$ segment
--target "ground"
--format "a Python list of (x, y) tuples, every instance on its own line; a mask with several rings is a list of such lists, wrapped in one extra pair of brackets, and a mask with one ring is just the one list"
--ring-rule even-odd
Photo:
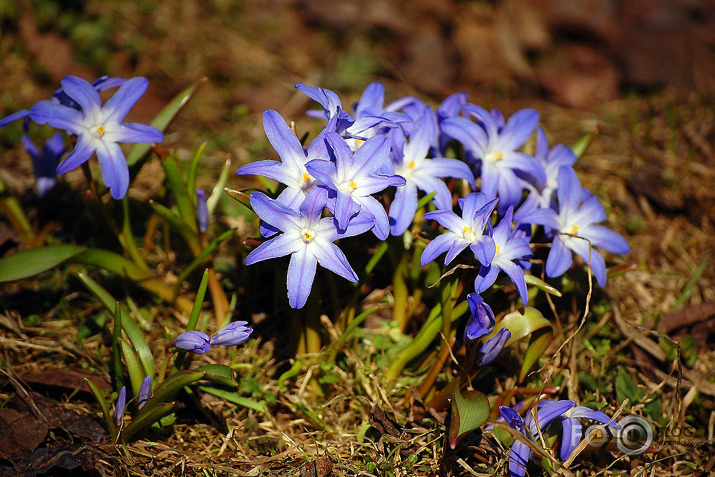
[[(576, 167), (583, 183), (601, 198), (609, 213), (608, 224), (627, 238), (632, 251), (618, 262), (628, 270), (594, 293), (584, 328), (579, 327), (587, 296), (581, 289), (554, 304), (562, 336), (547, 349), (537, 368), (546, 387), (557, 381), (573, 397), (605, 403), (610, 415), (628, 398), (630, 412), (646, 415), (661, 425), (657, 451), (614, 461), (616, 454), (603, 451), (579, 458), (570, 470), (576, 475), (707, 475), (714, 470), (713, 437), (715, 398), (715, 270), (711, 262), (715, 249), (715, 39), (712, 35), (715, 13), (708, 2), (639, 2), (637, 7), (616, 2), (496, 1), (366, 1), (228, 0), (168, 2), (57, 2), (53, 0), (0, 1), (0, 117), (48, 97), (64, 75), (147, 76), (151, 88), (132, 113), (132, 120), (148, 121), (178, 93), (202, 77), (209, 78), (168, 129), (164, 146), (186, 161), (203, 141), (208, 145), (197, 183), (209, 191), (227, 157), (236, 165), (273, 156), (263, 133), (261, 115), (268, 108), (297, 123), (299, 135), (320, 124), (303, 117), (311, 102), (293, 88), (296, 82), (333, 89), (349, 105), (371, 81), (384, 82), (388, 100), (411, 94), (436, 104), (452, 92), (467, 91), (472, 102), (511, 113), (526, 106), (536, 108), (551, 141), (572, 145), (585, 134), (595, 133), (590, 147)], [(445, 437), (446, 408), (429, 409), (414, 392), (426, 374), (416, 367), (396, 383), (384, 380), (385, 356), (399, 347), (402, 338), (386, 325), (390, 313), (385, 307), (337, 351), (338, 365), (327, 368), (321, 358), (298, 361), (299, 375), (284, 382), (277, 379), (296, 362), (286, 350), (285, 323), (257, 299), (245, 298), (236, 305), (236, 317), (255, 322), (256, 339), (234, 351), (194, 359), (195, 364), (230, 363), (240, 376), (236, 396), (260, 404), (251, 408), (205, 393), (178, 396), (175, 425), (145, 434), (123, 447), (110, 444), (97, 403), (81, 380), (89, 376), (108, 391), (111, 387), (106, 360), (109, 316), (77, 279), (78, 266), (69, 266), (28, 280), (0, 284), (0, 474), (77, 475), (79, 467), (89, 475), (486, 475), (505, 472), (506, 452), (496, 441), (478, 432), (450, 450)], [(32, 168), (20, 145), (20, 124), (0, 129), (0, 177), (39, 228), (54, 237), (82, 242), (84, 224), (73, 216), (82, 199), (56, 195), (50, 205), (34, 198)], [(108, 275), (89, 269), (90, 275), (130, 304), (157, 352), (186, 325), (187, 315)], [(237, 206), (226, 206), (229, 213), (217, 227), (238, 227), (237, 236), (223, 245), (217, 261), (222, 285), (231, 295), (261, 288), (235, 280), (250, 276), (234, 264), (252, 230), (245, 213), (236, 215)], [(136, 210), (149, 199), (165, 199), (162, 167), (149, 161), (129, 191)], [(191, 259), (179, 251), (151, 255), (159, 273), (175, 279)], [(502, 371), (479, 378), (496, 394), (521, 384), (507, 361)], [(12, 254), (26, 246), (0, 215), (0, 254)], [(63, 195), (84, 182), (81, 171), (68, 174)], [(192, 300), (201, 276), (184, 283), (182, 293)], [(663, 434), (665, 429), (694, 429), (692, 439)], [(324, 344), (341, 332), (325, 319)], [(256, 186), (229, 173), (228, 187)], [(386, 286), (369, 297), (379, 305), (390, 292)], [(457, 371), (447, 365), (436, 383)]]

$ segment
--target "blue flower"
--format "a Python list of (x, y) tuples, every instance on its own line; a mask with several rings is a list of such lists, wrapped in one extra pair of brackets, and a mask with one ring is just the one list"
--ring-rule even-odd
[(31, 156), (33, 169), (37, 183), (37, 193), (39, 197), (43, 197), (56, 183), (56, 172), (57, 166), (62, 156), (66, 150), (63, 137), (61, 133), (57, 133), (45, 143), (41, 152), (36, 147), (27, 135), (23, 135), (21, 139), (25, 150)]
[(137, 404), (139, 409), (141, 409), (151, 397), (152, 384), (152, 380), (151, 376), (146, 376), (143, 381), (137, 398)]
[[(120, 87), (126, 80), (122, 78), (114, 78), (104, 75), (91, 83), (98, 93), (110, 88)], [(53, 93), (50, 99), (52, 102), (79, 110), (81, 109), (80, 105), (66, 94), (61, 87)], [(30, 110), (22, 110), (0, 119), (0, 128), (14, 121), (22, 118), (26, 118), (24, 128), (26, 132), (28, 128), (28, 122), (30, 118)]]
[(364, 91), (359, 102), (355, 104), (353, 117), (343, 109), (340, 99), (334, 92), (320, 87), (311, 87), (301, 84), (295, 84), (296, 88), (324, 107), (323, 111), (314, 110), (308, 111), (308, 115), (314, 117), (325, 117), (328, 121), (327, 130), (338, 134), (345, 138), (352, 150), (356, 150), (363, 141), (390, 128), (395, 127), (396, 123), (409, 120), (404, 115), (393, 111), (388, 111), (383, 107), (384, 99), (384, 86), (380, 83), (371, 83)]
[(209, 336), (203, 332), (194, 330), (190, 330), (181, 334), (174, 340), (173, 345), (179, 350), (191, 352), (198, 354), (205, 354), (211, 347), (209, 340)]
[(327, 202), (327, 190), (316, 188), (310, 192), (297, 211), (287, 207), (278, 201), (269, 198), (261, 192), (253, 192), (250, 197), (251, 205), (257, 215), (271, 226), (283, 233), (261, 244), (246, 257), (246, 266), (261, 261), (287, 255), (291, 255), (287, 276), (287, 286), (289, 303), (295, 310), (304, 306), (310, 293), (318, 264), (353, 282), (357, 282), (358, 278), (344, 254), (333, 242), (340, 237), (346, 237), (362, 233), (370, 229), (374, 223), (374, 218), (358, 215), (352, 219), (345, 230), (339, 232), (335, 218), (331, 217), (322, 218), (322, 212)]
[(417, 188), (429, 194), (437, 192), (433, 200), (439, 210), (451, 209), (452, 205), (451, 193), (441, 177), (453, 177), (463, 179), (474, 185), (474, 178), (467, 164), (455, 159), (443, 158), (428, 158), (427, 156), (436, 134), (435, 119), (431, 109), (426, 107), (420, 117), (415, 123), (407, 143), (402, 128), (392, 129), (389, 134), (393, 142), (391, 156), (395, 174), (403, 177), (406, 181), (405, 186), (397, 189), (389, 211), (392, 235), (402, 235), (413, 220), (418, 205)]
[(115, 403), (115, 422), (117, 426), (120, 426), (122, 422), (125, 410), (126, 404), (126, 387), (124, 386), (119, 390), (117, 399)]
[(593, 247), (597, 246), (614, 253), (627, 253), (630, 247), (621, 235), (603, 226), (595, 224), (606, 220), (607, 216), (597, 197), (589, 193), (582, 187), (577, 175), (570, 166), (562, 166), (558, 173), (558, 212), (552, 209), (538, 209), (528, 214), (524, 220), (547, 227), (554, 235), (552, 245), (546, 263), (546, 274), (550, 277), (560, 276), (568, 270), (572, 263), (572, 251), (582, 258), (591, 268), (600, 287), (604, 287), (607, 279), (604, 257)]
[[(327, 148), (323, 132), (313, 141), (308, 149), (304, 150), (299, 140), (278, 112), (268, 109), (263, 116), (265, 133), (269, 141), (280, 157), (282, 161), (265, 160), (247, 164), (239, 168), (236, 173), (240, 175), (261, 175), (275, 180), (287, 186), (276, 199), (281, 203), (291, 208), (297, 209), (310, 191), (316, 184), (315, 178), (311, 176), (305, 166), (307, 162), (313, 159), (329, 160)], [(264, 236), (268, 236), (265, 230), (261, 230)]]
[(473, 160), (477, 161), (481, 171), (481, 191), (489, 197), (500, 197), (499, 213), (503, 215), (509, 206), (515, 206), (521, 201), (524, 184), (524, 179), (532, 177), (540, 183), (546, 183), (545, 172), (539, 162), (527, 155), (516, 150), (521, 147), (533, 132), (538, 122), (538, 113), (532, 109), (524, 109), (516, 112), (505, 125), (501, 113), (493, 109), (491, 114), (482, 108), (471, 104), (465, 104), (462, 109), (477, 118), (478, 123), (462, 117), (446, 118), (441, 125), (442, 131), (459, 141)]
[(197, 203), (196, 204), (196, 215), (198, 228), (201, 233), (205, 233), (208, 229), (209, 218), (209, 214), (205, 192), (201, 189), (197, 189), (196, 192)]
[(237, 346), (246, 342), (253, 330), (252, 327), (248, 326), (248, 321), (237, 321), (231, 323), (220, 330), (210, 338), (210, 345), (233, 346)]
[[(557, 420), (561, 422), (562, 430), (560, 456), (561, 460), (567, 460), (580, 441), (581, 435), (581, 425), (577, 418), (586, 418), (618, 428), (605, 413), (593, 410), (583, 406), (576, 406), (575, 401), (565, 400), (558, 401), (544, 400), (539, 402), (536, 420), (530, 411), (524, 420), (515, 410), (505, 406), (499, 406), (502, 416), (508, 425), (522, 433), (528, 439), (535, 442), (539, 431), (545, 431), (550, 424)], [(526, 473), (526, 466), (533, 453), (525, 443), (517, 439), (511, 446), (509, 458), (509, 471), (512, 476), (523, 477)]]
[[(471, 343), (491, 333), (495, 323), (495, 318), (492, 310), (477, 293), (471, 293), (466, 296), (471, 313), (471, 317), (465, 329), (465, 342)], [(511, 337), (511, 332), (506, 328), (502, 328), (487, 340), (478, 350), (475, 362), (479, 366), (485, 365), (492, 361), (501, 351), (507, 342)]]
[(314, 160), (306, 164), (307, 171), (322, 183), (330, 192), (330, 196), (334, 201), (333, 211), (339, 230), (345, 230), (352, 216), (362, 210), (374, 218), (374, 234), (383, 241), (389, 234), (389, 226), (388, 217), (383, 205), (371, 195), (382, 191), (388, 187), (405, 185), (405, 179), (396, 175), (383, 175), (377, 173), (388, 158), (391, 145), (385, 136), (374, 136), (366, 141), (354, 154), (343, 138), (335, 133), (328, 133), (326, 137), (335, 155), (335, 161)]
[(561, 144), (556, 145), (549, 149), (544, 131), (540, 126), (537, 130), (537, 141), (536, 152), (534, 156), (536, 160), (540, 162), (546, 174), (546, 182), (536, 187), (532, 186), (533, 190), (532, 194), (536, 194), (539, 199), (539, 206), (543, 208), (548, 208), (552, 206), (554, 195), (558, 187), (558, 175), (559, 169), (563, 166), (568, 166), (572, 167), (577, 161), (577, 157), (569, 147)]
[(452, 212), (451, 207), (447, 210), (440, 210), (426, 213), (423, 218), (435, 220), (448, 231), (434, 238), (425, 248), (421, 257), (421, 262), (423, 266), (432, 261), (443, 252), (447, 252), (445, 259), (445, 265), (449, 264), (460, 252), (469, 247), (482, 265), (487, 265), (491, 263), (496, 253), (495, 242), (486, 232), (487, 224), (498, 200), (494, 199), (488, 201), (486, 196), (481, 193), (471, 193), (459, 201), (462, 212), (462, 218)]
[(154, 127), (136, 123), (121, 123), (129, 110), (144, 93), (148, 86), (148, 80), (142, 77), (137, 77), (125, 82), (103, 107), (97, 89), (83, 79), (73, 76), (66, 76), (62, 81), (63, 90), (66, 95), (80, 105), (81, 110), (49, 100), (41, 101), (35, 104), (30, 111), (30, 118), (40, 124), (46, 124), (69, 132), (78, 136), (76, 147), (58, 167), (57, 173), (65, 173), (78, 167), (89, 159), (95, 151), (99, 160), (104, 182), (110, 189), (113, 198), (120, 199), (126, 195), (129, 183), (129, 171), (124, 154), (119, 146), (118, 142), (141, 143), (154, 143), (163, 141), (163, 133)]
[[(509, 207), (506, 214), (490, 234), (495, 244), (495, 254), (490, 263), (482, 265), (474, 284), (476, 293), (481, 293), (488, 289), (496, 280), (499, 271), (504, 271), (517, 288), (521, 299), (524, 305), (528, 305), (528, 296), (524, 273), (521, 263), (528, 260), (533, 255), (528, 241), (519, 234), (515, 235), (512, 226), (513, 207)], [(488, 226), (491, 227), (491, 222), (487, 222)]]

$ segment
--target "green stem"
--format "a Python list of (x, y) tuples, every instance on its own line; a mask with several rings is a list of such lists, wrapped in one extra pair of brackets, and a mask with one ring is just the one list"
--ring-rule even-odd
[(150, 270), (139, 250), (131, 229), (131, 222), (129, 212), (129, 198), (126, 194), (122, 200), (123, 220), (122, 229), (119, 236), (120, 242), (125, 250), (137, 266), (146, 270)]
[(305, 340), (306, 344), (306, 350), (308, 354), (319, 354), (321, 349), (321, 342), (320, 331), (322, 326), (320, 320), (320, 305), (317, 293), (313, 292), (309, 297), (305, 308), (304, 323)]
[[(442, 320), (441, 305), (437, 304), (431, 311), (427, 320), (413, 340), (397, 353), (386, 373), (387, 380), (393, 380), (397, 378), (407, 364), (427, 349), (439, 332), (442, 327)], [(451, 315), (451, 320), (454, 321), (460, 318), (468, 309), (468, 305), (466, 300), (453, 308)]]
[(406, 275), (409, 258), (407, 252), (400, 248), (400, 256), (399, 261), (394, 271), (392, 280), (394, 305), (393, 310), (393, 320), (399, 324), (400, 331), (404, 331), (407, 326), (408, 316), (407, 312), (409, 293), (406, 279)]

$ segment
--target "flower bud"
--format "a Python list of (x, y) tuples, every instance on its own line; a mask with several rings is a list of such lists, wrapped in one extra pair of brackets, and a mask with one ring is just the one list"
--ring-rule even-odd
[(122, 419), (125, 411), (126, 399), (126, 388), (124, 385), (119, 391), (117, 400), (115, 404), (115, 422), (117, 426), (121, 425)]
[(151, 396), (152, 380), (151, 376), (146, 376), (143, 381), (137, 398), (137, 404), (139, 409), (141, 409)]
[(235, 346), (240, 345), (247, 341), (253, 330), (246, 321), (236, 321), (238, 322), (233, 322), (223, 328), (210, 338), (210, 345)]
[(209, 213), (205, 194), (203, 190), (197, 188), (196, 193), (197, 199), (196, 214), (199, 231), (203, 233), (207, 231), (208, 227), (209, 217)]
[(199, 331), (191, 330), (183, 333), (174, 340), (173, 344), (178, 350), (193, 352), (197, 354), (204, 354), (210, 349), (209, 338), (206, 333)]

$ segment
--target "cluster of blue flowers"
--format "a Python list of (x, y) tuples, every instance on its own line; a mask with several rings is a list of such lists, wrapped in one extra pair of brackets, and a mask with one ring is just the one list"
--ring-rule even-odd
[[(559, 457), (564, 461), (569, 458), (583, 437), (582, 425), (578, 418), (590, 419), (609, 426), (615, 430), (619, 430), (619, 425), (613, 422), (611, 418), (604, 413), (582, 406), (576, 406), (575, 402), (570, 400), (541, 400), (537, 407), (536, 418), (532, 412), (528, 412), (525, 419), (518, 413), (519, 405), (514, 408), (500, 406), (501, 420), (524, 435), (525, 438), (535, 442), (539, 435), (539, 431), (544, 432), (553, 422), (559, 422), (561, 426), (561, 439)], [(526, 476), (527, 464), (532, 457), (532, 452), (528, 445), (521, 440), (516, 439), (510, 448), (509, 463), (509, 471), (511, 476), (520, 477)]]
[[(154, 127), (138, 123), (124, 123), (123, 120), (148, 87), (148, 80), (140, 76), (128, 80), (104, 76), (90, 83), (76, 76), (67, 76), (61, 81), (62, 88), (55, 91), (50, 99), (36, 102), (30, 110), (19, 111), (0, 120), (0, 128), (18, 119), (24, 119), (24, 129), (27, 134), (30, 121), (64, 130), (76, 137), (76, 147), (60, 164), (62, 156), (66, 150), (62, 136), (57, 134), (47, 141), (41, 154), (27, 135), (23, 135), (23, 144), (33, 161), (33, 169), (37, 179), (38, 195), (43, 196), (56, 183), (56, 174), (62, 174), (75, 169), (87, 161), (96, 152), (101, 168), (103, 181), (110, 191), (113, 198), (120, 199), (125, 196), (130, 182), (128, 166), (123, 152), (118, 143), (157, 143), (163, 141), (163, 133)], [(103, 106), (99, 93), (107, 89), (119, 87), (116, 92)]]
[[(341, 250), (332, 242), (371, 230), (379, 240), (403, 234), (412, 225), (418, 205), (418, 189), (433, 196), (435, 210), (424, 215), (445, 228), (426, 247), (420, 261), (424, 266), (446, 252), (445, 265), (469, 247), (481, 266), (474, 283), (475, 293), (482, 293), (494, 283), (501, 270), (512, 280), (524, 305), (529, 303), (524, 271), (530, 269), (532, 225), (541, 225), (552, 242), (545, 269), (549, 277), (561, 276), (571, 265), (573, 252), (591, 267), (600, 287), (606, 284), (605, 260), (595, 246), (617, 254), (630, 250), (622, 236), (598, 224), (606, 219), (605, 211), (595, 196), (582, 187), (572, 167), (578, 159), (568, 147), (561, 145), (549, 148), (536, 111), (523, 108), (506, 120), (498, 110), (489, 111), (468, 102), (466, 93), (451, 95), (436, 110), (412, 96), (384, 105), (384, 86), (373, 82), (350, 113), (344, 110), (337, 94), (326, 89), (301, 85), (295, 87), (320, 104), (323, 110), (309, 111), (310, 116), (326, 118), (327, 125), (306, 148), (276, 110), (264, 112), (264, 131), (282, 161), (266, 160), (244, 165), (236, 171), (240, 175), (263, 175), (285, 185), (276, 200), (256, 191), (250, 197), (252, 208), (262, 220), (260, 232), (267, 239), (247, 256), (247, 264), (290, 254), (287, 283), (289, 304), (301, 309), (310, 294), (317, 263), (355, 283), (359, 279)], [(443, 178), (449, 177), (465, 181), (474, 192), (458, 199), (461, 216), (453, 212), (453, 195)], [(464, 160), (446, 157), (449, 145), (456, 142), (464, 150)], [(537, 137), (536, 153), (532, 156), (519, 150), (535, 132)], [(383, 203), (390, 194), (382, 194), (391, 187), (395, 192), (387, 207)], [(495, 209), (500, 220), (493, 219)]]

